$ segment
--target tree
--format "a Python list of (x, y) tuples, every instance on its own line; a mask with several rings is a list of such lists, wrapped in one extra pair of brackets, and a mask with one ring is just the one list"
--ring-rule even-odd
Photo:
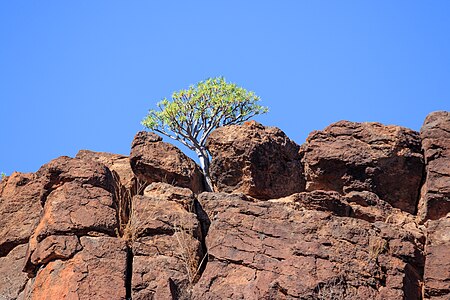
[(204, 175), (207, 191), (214, 191), (209, 172), (210, 155), (205, 145), (207, 138), (214, 129), (225, 125), (240, 124), (254, 116), (269, 111), (266, 107), (258, 105), (260, 98), (253, 93), (242, 88), (233, 83), (229, 83), (222, 77), (218, 77), (199, 82), (185, 90), (172, 93), (171, 100), (165, 98), (157, 104), (158, 110), (151, 109), (142, 123), (147, 128), (179, 141), (191, 150), (195, 151), (199, 159), (201, 168)]

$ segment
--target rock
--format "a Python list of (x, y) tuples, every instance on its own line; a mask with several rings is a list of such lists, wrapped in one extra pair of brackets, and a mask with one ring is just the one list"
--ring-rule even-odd
[(89, 159), (103, 164), (111, 170), (116, 178), (115, 179), (119, 181), (121, 185), (125, 187), (130, 190), (134, 189), (136, 179), (130, 165), (130, 161), (128, 156), (121, 155), (104, 152), (96, 152), (88, 150), (82, 150), (77, 153), (76, 158), (82, 159), (84, 160)]
[(6, 179), (0, 182), (0, 257), (6, 256), (15, 247), (22, 244), (26, 244), (34, 229), (37, 226), (42, 209), (40, 200), (40, 196), (43, 192), (44, 188), (44, 184), (36, 180), (34, 174), (26, 174), (15, 172)]
[(438, 220), (434, 220), (426, 222), (427, 228), (427, 235), (426, 256), (424, 275), (424, 285), (425, 299), (450, 299), (450, 214)]
[(220, 127), (211, 133), (207, 141), (207, 147), (213, 157), (210, 168), (211, 178), (217, 192), (241, 192), (259, 199), (267, 199), (284, 197), (296, 193), (304, 191), (305, 183), (299, 153), (299, 146), (289, 139), (280, 129), (273, 127), (266, 127), (253, 121), (244, 123), (244, 125), (235, 125)]
[(127, 258), (127, 251), (125, 242), (119, 239), (110, 237), (99, 237), (81, 236), (78, 243), (81, 249), (72, 258), (56, 259), (51, 261), (46, 264), (44, 268), (39, 269), (35, 277), (31, 279), (24, 292), (24, 299), (36, 300), (45, 299), (126, 299), (125, 275), (127, 271), (126, 256)]
[(37, 173), (38, 179), (46, 179), (45, 192), (42, 201), (44, 208), (38, 224), (30, 238), (27, 256), (27, 261), (24, 270), (33, 277), (38, 267), (58, 258), (69, 258), (78, 251), (79, 246), (73, 236), (98, 235), (104, 235), (115, 236), (118, 228), (117, 205), (113, 193), (113, 179), (109, 170), (103, 165), (90, 160), (74, 159), (64, 157), (57, 159), (42, 167)]
[(17, 299), (19, 295), (23, 290), (27, 282), (28, 278), (27, 274), (22, 272), (22, 268), (25, 262), (25, 257), (27, 246), (26, 244), (21, 244), (12, 249), (6, 256), (0, 257), (0, 299)]
[(168, 143), (162, 142), (162, 138), (153, 133), (142, 131), (137, 133), (132, 143), (132, 147), (130, 157), (130, 161), (132, 169), (136, 176), (149, 184), (153, 182), (163, 182), (182, 187), (188, 188), (197, 193), (203, 191), (203, 176), (200, 169), (195, 162), (174, 146)]
[(316, 131), (310, 134), (306, 142), (302, 147), (302, 152), (307, 182), (306, 191), (321, 190), (329, 190), (336, 191), (342, 194), (347, 194), (353, 191), (367, 191), (375, 193), (380, 199), (387, 202), (394, 207), (412, 214), (415, 213), (424, 165), (421, 150), (419, 134), (411, 130), (397, 126), (385, 126), (378, 123), (357, 123), (345, 121), (340, 121), (329, 126), (322, 131)]
[(379, 222), (371, 223), (356, 218), (345, 217), (347, 209), (345, 203), (339, 204), (341, 197), (335, 192), (313, 192), (299, 194), (286, 199), (266, 201), (258, 201), (238, 195), (232, 195), (220, 193), (201, 193), (199, 200), (209, 219), (209, 229), (206, 241), (208, 252), (208, 262), (202, 276), (193, 291), (193, 299), (385, 299), (421, 299), (420, 273), (423, 268), (423, 237), (416, 238), (409, 230), (398, 225)]
[(424, 153), (426, 165), (426, 177), (425, 182), (422, 188), (421, 197), (419, 204), (419, 216), (422, 222), (424, 222), (429, 219), (435, 220), (445, 216), (450, 210), (450, 112), (439, 111), (431, 113), (427, 116), (421, 129), (422, 146)]
[(184, 299), (190, 295), (190, 290), (199, 274), (199, 269), (203, 256), (201, 241), (202, 238), (200, 224), (195, 213), (193, 192), (186, 188), (174, 187), (165, 183), (153, 183), (145, 189), (144, 196), (134, 196), (133, 201), (133, 213), (129, 229), (132, 242), (133, 256), (132, 299)]

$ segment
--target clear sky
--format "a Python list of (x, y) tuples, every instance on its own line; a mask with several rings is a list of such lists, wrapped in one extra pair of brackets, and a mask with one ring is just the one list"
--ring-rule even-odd
[(136, 132), (143, 129), (140, 122), (149, 108), (153, 108), (161, 98), (206, 78), (220, 76), (258, 94), (270, 109), (269, 114), (256, 119), (264, 124), (281, 128), (292, 139), (301, 145), (311, 130), (319, 130), (338, 120), (375, 121), (387, 124), (396, 124), (418, 130), (427, 114), (436, 110), (450, 110), (450, 1), (376, 0), (369, 1), (273, 0), (238, 1), (234, 0), (204, 1), (115, 1), (111, 0), (49, 1), (14, 1), (0, 1), (0, 170), (8, 174), (14, 171), (34, 172), (43, 164), (61, 155), (73, 156), (81, 149), (129, 154), (131, 142)]

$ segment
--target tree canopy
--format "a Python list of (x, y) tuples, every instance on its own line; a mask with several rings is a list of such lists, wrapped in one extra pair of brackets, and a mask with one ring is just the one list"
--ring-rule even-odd
[(210, 133), (217, 127), (236, 124), (240, 124), (259, 114), (266, 113), (268, 109), (258, 104), (260, 98), (252, 92), (240, 87), (233, 83), (229, 83), (223, 77), (211, 78), (191, 86), (187, 89), (172, 93), (171, 100), (165, 98), (157, 104), (158, 108), (149, 110), (148, 114), (142, 122), (142, 125), (153, 131), (157, 132), (179, 141), (190, 149), (196, 152), (199, 157), (203, 173), (207, 182), (207, 189), (212, 190), (209, 175), (209, 154), (205, 146), (206, 140)]

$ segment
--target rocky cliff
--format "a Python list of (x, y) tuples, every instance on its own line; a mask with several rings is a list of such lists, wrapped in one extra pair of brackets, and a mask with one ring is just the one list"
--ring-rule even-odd
[(266, 127), (255, 122), (219, 128), (208, 139), (208, 148), (212, 155), (211, 174), (216, 193), (203, 192), (202, 176), (198, 166), (178, 149), (152, 133), (140, 132), (134, 137), (130, 157), (82, 150), (74, 158), (60, 157), (44, 165), (34, 174), (14, 173), (0, 182), (0, 299), (321, 299), (450, 299), (450, 112), (434, 112), (427, 117), (420, 133), (398, 126), (342, 121), (310, 134), (306, 142), (299, 147), (278, 128)]

